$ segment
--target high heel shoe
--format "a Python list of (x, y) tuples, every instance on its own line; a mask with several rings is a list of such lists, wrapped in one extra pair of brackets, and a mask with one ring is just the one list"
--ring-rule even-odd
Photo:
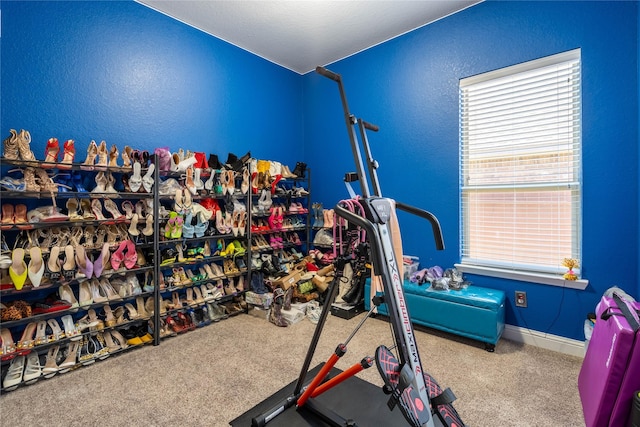
[(93, 169), (100, 170), (106, 170), (108, 163), (109, 152), (107, 148), (106, 141), (102, 140), (100, 144), (97, 147), (97, 155), (98, 159)]
[(75, 252), (75, 257), (76, 264), (78, 271), (84, 275), (88, 279), (92, 277), (93, 273), (93, 263), (88, 257), (86, 253), (84, 245), (77, 245)]
[[(71, 367), (76, 366), (78, 353), (81, 345), (81, 343), (76, 341), (77, 342), (71, 342), (68, 347), (68, 351), (67, 356), (63, 362), (59, 366), (59, 373), (65, 373), (69, 371)], [(81, 339), (81, 335), (76, 338)]]
[(102, 210), (102, 205), (99, 198), (98, 200), (97, 198), (91, 201), (91, 210), (95, 217), (98, 221), (103, 221), (107, 218), (103, 215)]
[(90, 282), (87, 280), (80, 283), (79, 288), (79, 306), (81, 307), (93, 304), (93, 299), (91, 291), (91, 287)]
[(46, 359), (45, 365), (43, 369), (43, 374), (45, 379), (51, 378), (58, 372), (59, 368), (56, 361), (58, 354), (59, 350), (59, 346), (57, 344), (56, 346), (50, 347), (47, 354)]
[(60, 152), (59, 142), (57, 138), (50, 138), (47, 143), (45, 150), (45, 163), (41, 164), (41, 168), (49, 169), (54, 168), (58, 158), (59, 150)]
[(93, 170), (94, 168), (95, 160), (98, 153), (98, 147), (95, 141), (93, 139), (89, 144), (87, 151), (87, 155), (85, 160), (81, 166), (81, 170)]
[(48, 343), (48, 338), (46, 332), (47, 327), (47, 323), (45, 320), (41, 320), (37, 322), (37, 324), (35, 337), (34, 344), (35, 346), (39, 346)]
[(76, 267), (74, 249), (73, 245), (66, 245), (64, 250), (65, 254), (65, 261), (61, 264), (62, 275), (64, 279), (68, 282), (75, 278), (76, 271)]
[(111, 255), (111, 264), (114, 270), (118, 270), (124, 260), (125, 256), (124, 252), (127, 248), (129, 240), (123, 240), (120, 244), (116, 251)]
[(119, 167), (117, 163), (119, 152), (116, 145), (114, 144), (113, 144), (110, 149), (108, 157), (109, 157), (108, 166), (111, 167)]
[(114, 201), (110, 199), (105, 199), (104, 204), (105, 210), (110, 213), (115, 220), (120, 220), (125, 219), (125, 216), (119, 211), (118, 207)]
[(2, 384), (5, 391), (10, 391), (15, 389), (22, 381), (23, 374), (25, 362), (25, 356), (16, 356), (11, 362)]
[(195, 186), (194, 179), (194, 168), (190, 167), (186, 169), (185, 186), (193, 196), (197, 195), (197, 190)]
[(58, 165), (58, 169), (66, 170), (67, 169), (71, 169), (75, 157), (75, 153), (74, 140), (70, 139), (65, 142), (63, 147), (64, 151), (63, 157), (61, 161)]
[(105, 323), (106, 327), (112, 327), (116, 325), (117, 323), (116, 319), (110, 306), (106, 304), (103, 308), (103, 310), (105, 314)]
[(91, 191), (91, 193), (105, 193), (106, 191), (107, 183), (107, 179), (105, 173), (101, 171), (95, 176), (95, 181), (96, 185), (95, 186)]
[(31, 352), (31, 350), (34, 346), (34, 338), (37, 326), (37, 322), (32, 322), (26, 325), (21, 338), (17, 344), (16, 351), (18, 355), (25, 355)]
[(108, 193), (117, 193), (117, 191), (114, 186), (115, 184), (115, 179), (112, 174), (111, 171), (108, 171), (105, 176), (106, 176), (106, 181), (105, 192)]
[(208, 193), (212, 193), (214, 188), (215, 180), (216, 173), (215, 170), (211, 170), (210, 175), (207, 181), (204, 182), (204, 188)]
[(135, 193), (139, 192), (142, 185), (141, 166), (139, 162), (133, 162), (133, 173), (129, 179), (129, 185), (131, 192)]
[(202, 169), (198, 168), (196, 168), (194, 172), (194, 184), (196, 191), (205, 189), (204, 188), (204, 183), (201, 178), (201, 175)]
[(21, 248), (17, 248), (12, 251), (12, 257), (11, 255), (12, 263), (9, 269), (9, 275), (13, 283), (16, 290), (21, 290), (25, 283), (28, 276), (28, 269), (27, 265), (24, 260), (25, 250)]
[(141, 231), (144, 236), (152, 236), (154, 233), (154, 229), (153, 225), (154, 225), (153, 215), (149, 214), (148, 214), (146, 218), (146, 224), (142, 231)]
[(40, 248), (35, 246), (29, 249), (30, 259), (29, 264), (27, 270), (29, 279), (33, 286), (35, 288), (39, 287), (41, 283), (45, 268), (42, 256), (42, 252)]
[[(128, 232), (133, 236), (138, 236), (140, 233), (137, 227), (138, 225), (139, 220), (139, 216), (136, 212), (136, 214), (134, 214), (131, 220), (130, 227), (129, 225)], [(135, 164), (139, 164), (135, 162), (134, 166), (135, 168)]]
[(153, 188), (154, 180), (153, 176), (154, 176), (155, 165), (152, 163), (147, 170), (146, 174), (142, 177), (142, 187), (147, 193), (151, 193)]
[(82, 216), (83, 220), (96, 220), (95, 216), (92, 212), (91, 204), (91, 200), (82, 198), (84, 199), (80, 199), (80, 209), (82, 213)]
[(110, 243), (106, 242), (103, 246), (101, 252), (98, 257), (94, 262), (93, 267), (93, 271), (94, 277), (99, 278), (102, 274), (105, 269), (108, 268), (108, 264), (110, 257)]
[(108, 300), (111, 301), (118, 301), (122, 300), (122, 297), (120, 297), (113, 287), (107, 280), (103, 278), (100, 282), (100, 287), (102, 291), (106, 295)]
[(82, 339), (81, 332), (77, 328), (75, 324), (71, 315), (64, 315), (61, 319), (65, 332), (65, 336), (72, 341), (77, 341)]
[(71, 305), (70, 309), (76, 308), (80, 305), (79, 304), (71, 288), (68, 284), (66, 284), (59, 287), (59, 291), (58, 292), (61, 300), (63, 300), (67, 302)]
[(123, 168), (131, 168), (132, 166), (131, 159), (132, 161), (132, 154), (133, 150), (128, 146), (124, 146), (122, 154), (121, 156), (123, 161)]
[(235, 171), (229, 169), (226, 173), (228, 174), (227, 183), (227, 192), (229, 195), (233, 195), (235, 191)]

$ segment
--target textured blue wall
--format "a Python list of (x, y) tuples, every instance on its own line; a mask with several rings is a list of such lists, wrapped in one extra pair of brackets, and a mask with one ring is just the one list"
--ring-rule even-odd
[(0, 130), (4, 139), (11, 127), (31, 130), (35, 155), (43, 159), (46, 140), (54, 136), (61, 140), (76, 139), (77, 156), (84, 160), (89, 141), (105, 139), (107, 143), (149, 150), (161, 146), (218, 154), (223, 161), (231, 151), (239, 156), (249, 150), (258, 158), (271, 158), (294, 164), (303, 157), (302, 130), (302, 83), (299, 75), (134, 2), (30, 2), (3, 1), (2, 6), (2, 61), (1, 80), (2, 102)]
[[(444, 252), (435, 252), (427, 223), (401, 214), (405, 253), (419, 255), (423, 266), (440, 265), (447, 268), (459, 261), (459, 212), (458, 83), (461, 78), (576, 48), (582, 48), (583, 88), (583, 275), (591, 281), (589, 287), (583, 291), (469, 275), (474, 283), (505, 290), (508, 296), (507, 323), (576, 339), (583, 339), (582, 326), (586, 313), (592, 311), (604, 290), (615, 284), (638, 296), (638, 65), (638, 2), (485, 2), (327, 67), (342, 75), (352, 113), (382, 127), (378, 134), (368, 134), (374, 156), (380, 163), (379, 175), (384, 195), (433, 212), (441, 222), (447, 247)], [(316, 198), (329, 205), (346, 196), (342, 182), (342, 173), (354, 169), (336, 84), (314, 73), (305, 75), (305, 138), (308, 158), (313, 160)], [(528, 292), (529, 308), (515, 310), (512, 302), (515, 289)]]
[[(584, 152), (583, 274), (591, 282), (586, 292), (470, 275), (475, 284), (505, 289), (509, 296), (507, 323), (581, 340), (583, 317), (592, 310), (605, 289), (616, 284), (638, 297), (638, 243), (638, 44), (639, 11), (636, 2), (485, 2), (329, 66), (343, 75), (352, 112), (382, 127), (380, 133), (370, 135), (374, 156), (382, 163), (379, 172), (383, 194), (434, 212), (442, 222), (447, 250), (435, 253), (427, 225), (401, 213), (406, 253), (420, 255), (423, 264), (449, 266), (459, 261), (458, 116), (457, 84), (460, 78), (579, 47), (583, 50), (583, 130)], [(329, 206), (347, 195), (341, 180), (345, 171), (354, 170), (336, 84), (313, 73), (302, 77), (133, 2), (2, 2), (0, 133), (5, 137), (11, 127), (31, 130), (35, 154), (42, 159), (47, 138), (76, 139), (80, 160), (90, 139), (151, 150), (159, 145), (217, 153), (224, 159), (229, 151), (240, 155), (249, 150), (257, 157), (279, 159), (291, 165), (304, 158), (314, 170), (313, 197)], [(529, 309), (515, 311), (512, 303), (514, 289), (528, 291)]]

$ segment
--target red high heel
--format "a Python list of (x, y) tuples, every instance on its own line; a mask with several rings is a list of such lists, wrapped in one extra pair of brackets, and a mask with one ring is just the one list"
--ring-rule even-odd
[(190, 317), (186, 316), (183, 312), (178, 312), (177, 315), (178, 317), (181, 321), (184, 326), (183, 326), (185, 331), (193, 330), (197, 329), (196, 328), (195, 324), (192, 323)]
[(55, 163), (57, 162), (58, 156), (60, 150), (59, 143), (57, 138), (50, 138), (47, 143), (45, 150), (45, 157), (44, 164), (41, 164), (41, 167), (45, 169), (50, 169), (55, 167)]
[(185, 329), (178, 325), (174, 318), (170, 316), (167, 316), (166, 321), (166, 323), (171, 330), (176, 333), (180, 333), (184, 331), (184, 330)]
[(63, 158), (58, 166), (59, 169), (71, 169), (73, 161), (74, 161), (75, 153), (74, 140), (70, 139), (65, 142), (63, 147), (64, 149), (64, 153)]

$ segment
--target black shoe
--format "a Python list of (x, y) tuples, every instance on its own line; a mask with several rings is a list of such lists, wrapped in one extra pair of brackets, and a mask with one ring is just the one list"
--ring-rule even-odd
[(351, 305), (355, 305), (362, 301), (364, 296), (364, 286), (360, 283), (356, 283), (343, 295), (342, 299), (346, 302)]
[(225, 163), (227, 166), (231, 167), (239, 161), (238, 157), (234, 154), (230, 152), (228, 155), (228, 157)]
[(306, 163), (302, 162), (297, 162), (292, 174), (296, 175), (299, 178), (304, 178), (305, 176), (307, 166)]
[(214, 154), (210, 154), (208, 161), (208, 165), (210, 169), (218, 170), (222, 169), (222, 165), (219, 161), (218, 156)]

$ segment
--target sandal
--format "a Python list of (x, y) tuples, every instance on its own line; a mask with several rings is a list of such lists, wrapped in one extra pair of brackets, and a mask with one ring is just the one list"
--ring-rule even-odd
[(79, 211), (80, 205), (80, 201), (76, 198), (71, 198), (66, 201), (66, 208), (68, 212), (68, 214), (69, 220), (74, 221), (83, 220), (83, 218)]
[(94, 169), (99, 170), (105, 170), (108, 165), (108, 161), (109, 153), (107, 148), (106, 141), (102, 140), (100, 144), (97, 147), (97, 153), (98, 159), (95, 165)]
[(122, 203), (122, 208), (125, 212), (125, 218), (129, 220), (133, 217), (134, 206), (133, 205), (130, 200), (127, 200)]
[(103, 215), (102, 206), (100, 199), (92, 199), (91, 204), (91, 210), (93, 214), (98, 221), (103, 221), (107, 218)]
[(154, 176), (155, 165), (152, 163), (149, 167), (146, 173), (142, 178), (142, 187), (147, 193), (151, 193), (153, 187), (154, 181), (153, 174)]
[(68, 282), (75, 278), (76, 270), (74, 247), (71, 245), (66, 245), (64, 250), (65, 256), (65, 261), (61, 264), (62, 275), (64, 279)]
[(8, 370), (4, 379), (2, 385), (5, 391), (10, 391), (15, 389), (22, 381), (23, 377), (23, 373), (25, 362), (25, 356), (16, 356), (11, 362), (9, 366)]
[(119, 167), (117, 163), (118, 155), (119, 157), (119, 152), (116, 145), (114, 144), (113, 144), (109, 152), (109, 157), (108, 166), (111, 167), (115, 167), (115, 168)]
[(40, 164), (42, 168), (49, 169), (54, 168), (57, 161), (60, 149), (58, 139), (53, 137), (49, 139), (45, 148), (45, 157), (44, 164)]
[(110, 213), (115, 220), (120, 220), (125, 219), (125, 216), (119, 211), (118, 207), (114, 201), (110, 199), (105, 199), (104, 204), (105, 210)]
[(52, 334), (48, 337), (49, 342), (56, 341), (63, 339), (67, 336), (66, 335), (62, 330), (59, 324), (56, 319), (49, 319), (48, 318), (47, 323), (52, 332)]
[(135, 162), (133, 165), (133, 173), (129, 179), (129, 186), (132, 192), (137, 193), (141, 189), (142, 185), (141, 166), (139, 162)]
[(125, 256), (124, 253), (128, 246), (128, 240), (123, 240), (120, 244), (118, 248), (111, 256), (111, 264), (114, 270), (119, 270)]
[(139, 219), (139, 215), (137, 213), (132, 216), (130, 225), (127, 232), (133, 236), (138, 236), (140, 233), (137, 227)]
[(65, 142), (63, 147), (64, 149), (64, 153), (63, 157), (61, 161), (58, 165), (58, 169), (65, 170), (71, 169), (75, 155), (74, 140), (70, 139)]
[(121, 155), (123, 162), (123, 168), (131, 168), (132, 166), (131, 162), (132, 158), (131, 158), (133, 150), (128, 146), (125, 146)]
[(87, 151), (87, 155), (85, 160), (82, 164), (80, 168), (83, 170), (94, 170), (95, 159), (97, 155), (98, 149), (97, 143), (93, 140), (89, 144)]
[(185, 182), (185, 186), (188, 191), (193, 195), (197, 195), (197, 190), (194, 181), (194, 171), (193, 167), (188, 167), (186, 170)]

